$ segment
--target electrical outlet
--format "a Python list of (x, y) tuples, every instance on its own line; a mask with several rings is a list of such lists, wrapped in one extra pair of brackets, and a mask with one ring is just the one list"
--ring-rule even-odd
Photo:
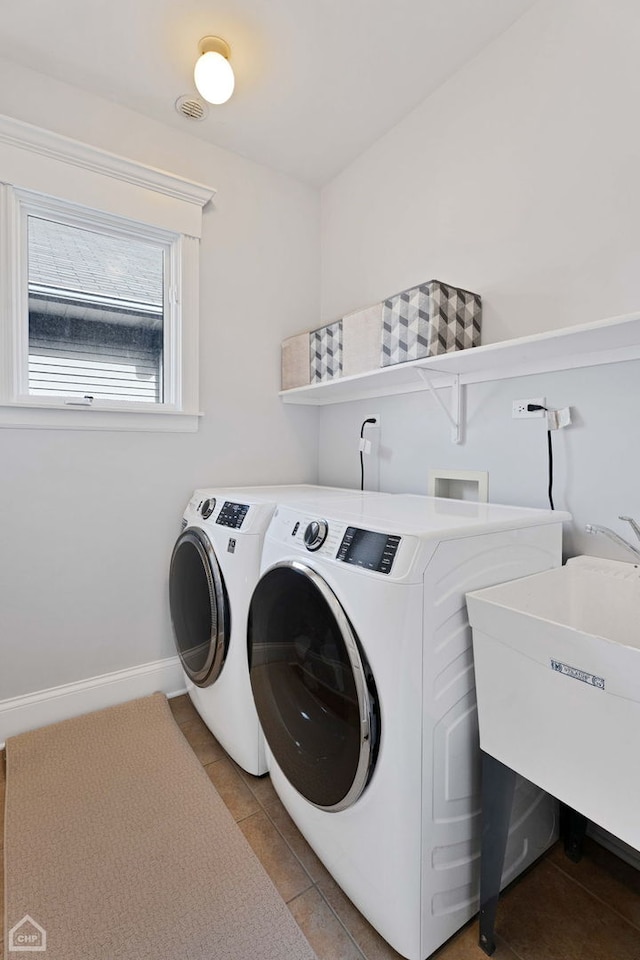
[(527, 411), (527, 405), (532, 404), (546, 407), (546, 399), (544, 398), (533, 398), (513, 401), (512, 410), (512, 418), (518, 419), (543, 418), (546, 414), (546, 410), (541, 410)]

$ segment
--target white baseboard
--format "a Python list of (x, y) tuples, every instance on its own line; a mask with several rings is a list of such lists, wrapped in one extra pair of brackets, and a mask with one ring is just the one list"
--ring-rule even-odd
[(640, 870), (640, 851), (634, 849), (596, 824), (590, 823), (587, 831), (589, 836), (601, 845), (636, 869)]
[(172, 696), (185, 692), (185, 683), (179, 660), (176, 656), (76, 682), (0, 701), (0, 749), (7, 738), (33, 729), (160, 691)]

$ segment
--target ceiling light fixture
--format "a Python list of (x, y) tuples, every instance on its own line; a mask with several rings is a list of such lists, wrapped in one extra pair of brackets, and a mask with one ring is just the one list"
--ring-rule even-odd
[(213, 36), (207, 36), (202, 39), (199, 44), (200, 57), (196, 63), (194, 71), (194, 78), (195, 84), (201, 96), (210, 103), (218, 105), (226, 102), (231, 96), (234, 90), (235, 80), (233, 70), (229, 62), (230, 47), (223, 39)]

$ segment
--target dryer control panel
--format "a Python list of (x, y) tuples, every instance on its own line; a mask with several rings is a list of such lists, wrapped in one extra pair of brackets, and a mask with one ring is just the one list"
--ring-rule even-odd
[(298, 546), (321, 557), (327, 557), (371, 571), (388, 575), (391, 571), (400, 545), (403, 538), (398, 535), (357, 527), (343, 522), (293, 515), (284, 528), (289, 530), (289, 535)]
[(401, 537), (349, 526), (346, 530), (337, 554), (337, 559), (341, 561), (386, 574), (390, 573)]
[(284, 505), (279, 505), (275, 511), (265, 538), (262, 566), (284, 559), (297, 559), (318, 568), (327, 563), (335, 567), (334, 573), (348, 577), (360, 575), (398, 582), (422, 582), (423, 573), (421, 562), (416, 566), (421, 541), (419, 537), (395, 523), (381, 520), (372, 509), (370, 517), (360, 503), (345, 506), (329, 515), (314, 514)]

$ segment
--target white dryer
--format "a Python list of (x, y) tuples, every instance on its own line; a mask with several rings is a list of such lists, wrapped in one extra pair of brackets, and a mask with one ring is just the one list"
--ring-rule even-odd
[(278, 503), (307, 504), (307, 509), (323, 509), (329, 504), (360, 494), (353, 490), (306, 485), (283, 485), (266, 487), (209, 488), (195, 491), (183, 515), (183, 529), (175, 544), (171, 559), (169, 583), (170, 606), (176, 644), (190, 698), (206, 724), (232, 758), (246, 770), (256, 776), (267, 772), (263, 740), (256, 714), (248, 677), (246, 626), (249, 601), (258, 579), (264, 535)]
[[(290, 507), (278, 507), (264, 541), (261, 578), (251, 600), (249, 619), (250, 681), (267, 745), (267, 761), (275, 789), (295, 822), (348, 896), (388, 942), (409, 960), (424, 960), (477, 911), (480, 849), (479, 754), (471, 637), (465, 605), (465, 592), (561, 565), (562, 522), (569, 514), (405, 495), (353, 500), (317, 513)], [(525, 781), (521, 781), (503, 879), (507, 883), (544, 851), (556, 836), (555, 802)]]

